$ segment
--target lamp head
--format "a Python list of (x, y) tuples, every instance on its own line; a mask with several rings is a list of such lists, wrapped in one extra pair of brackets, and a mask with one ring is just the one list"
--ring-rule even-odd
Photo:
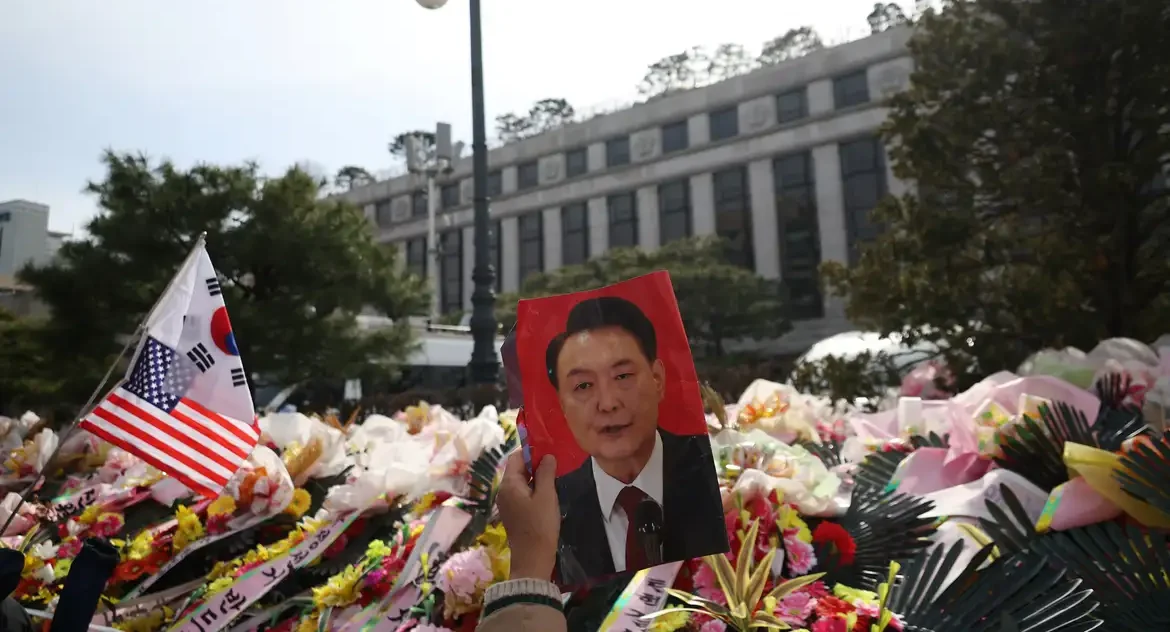
[(424, 8), (429, 9), (439, 9), (443, 7), (447, 2), (447, 0), (416, 0), (418, 4)]

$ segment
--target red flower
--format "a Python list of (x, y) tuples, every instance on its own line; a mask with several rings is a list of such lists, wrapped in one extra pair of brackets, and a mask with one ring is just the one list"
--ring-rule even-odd
[(842, 565), (850, 565), (854, 561), (857, 545), (845, 528), (835, 522), (823, 521), (816, 527), (812, 535), (814, 544), (827, 544), (838, 552), (839, 560)]
[(854, 607), (849, 603), (841, 599), (834, 596), (827, 596), (817, 600), (816, 612), (819, 618), (829, 618), (838, 615), (845, 615), (854, 612)]

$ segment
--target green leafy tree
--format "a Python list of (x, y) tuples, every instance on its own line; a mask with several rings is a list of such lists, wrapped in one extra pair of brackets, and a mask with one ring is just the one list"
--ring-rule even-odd
[(498, 318), (506, 330), (516, 321), (516, 304), (519, 299), (546, 296), (593, 289), (659, 270), (670, 272), (681, 315), (696, 356), (719, 357), (728, 353), (728, 343), (748, 339), (771, 339), (781, 336), (791, 328), (784, 314), (782, 291), (778, 283), (761, 277), (750, 270), (727, 263), (726, 242), (712, 237), (700, 237), (673, 242), (651, 252), (636, 248), (614, 249), (583, 264), (565, 267), (528, 278), (520, 293), (501, 296), (498, 302)]
[(500, 141), (506, 143), (515, 142), (556, 129), (575, 121), (577, 117), (576, 111), (565, 98), (546, 98), (535, 102), (526, 114), (507, 113), (496, 117), (496, 132)]
[(20, 318), (0, 309), (0, 414), (17, 415), (30, 409), (45, 413), (44, 407), (54, 404), (61, 385), (60, 373), (47, 357), (46, 346), (48, 332), (43, 320)]
[(426, 131), (416, 130), (401, 133), (395, 136), (388, 144), (387, 148), (389, 153), (394, 157), (404, 162), (406, 161), (407, 143), (408, 138), (415, 137), (420, 140), (422, 153), (429, 155), (433, 150), (436, 144), (436, 137), (434, 131)]
[[(288, 383), (312, 377), (360, 377), (364, 371), (383, 371), (410, 350), (413, 336), (403, 316), (425, 312), (430, 300), (424, 282), (397, 269), (393, 249), (376, 244), (361, 211), (340, 200), (319, 198), (319, 182), (295, 167), (279, 177), (261, 177), (256, 165), (228, 166), (199, 165), (184, 171), (169, 162), (157, 164), (142, 156), (109, 152), (105, 155), (106, 177), (87, 186), (103, 210), (86, 226), (87, 238), (65, 243), (52, 266), (26, 268), (20, 275), (50, 308), (50, 359), (67, 383), (61, 398), (77, 404), (84, 401), (119, 347), (117, 339), (131, 333), (160, 295), (200, 233), (207, 232), (208, 250), (219, 273), (244, 365), (264, 382)], [(358, 332), (354, 317), (367, 307), (399, 320), (400, 324), (374, 333)]]
[(353, 165), (348, 165), (338, 170), (334, 178), (334, 186), (342, 190), (346, 191), (373, 183), (375, 179), (369, 171), (361, 167)]
[(961, 388), (983, 373), (1016, 367), (1031, 351), (1050, 346), (1091, 348), (1099, 339), (1120, 335), (1149, 341), (1164, 332), (1170, 301), (1170, 212), (1165, 174), (1170, 167), (1170, 57), (1170, 16), (1161, 0), (1113, 0), (1069, 6), (1057, 1), (974, 0), (950, 3), (940, 12), (927, 11), (917, 22), (910, 48), (916, 65), (910, 89), (893, 97), (885, 133), (896, 177), (916, 184), (912, 193), (883, 201), (873, 216), (886, 230), (862, 249), (855, 268), (826, 263), (825, 277), (832, 290), (849, 298), (848, 314), (855, 323), (885, 333), (903, 333), (908, 345), (924, 338), (940, 340)]
[(823, 49), (824, 45), (820, 37), (812, 27), (803, 26), (789, 30), (783, 34), (765, 43), (757, 59), (757, 63), (762, 66), (767, 66), (798, 58), (817, 50)]

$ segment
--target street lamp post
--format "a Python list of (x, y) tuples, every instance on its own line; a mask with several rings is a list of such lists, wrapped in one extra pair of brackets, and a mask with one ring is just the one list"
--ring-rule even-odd
[[(472, 276), (474, 290), (471, 298), (473, 309), (470, 323), (474, 344), (469, 366), (471, 381), (477, 384), (495, 384), (499, 376), (499, 364), (495, 348), (497, 324), (494, 314), (494, 283), (496, 274), (489, 255), (489, 200), (487, 190), (487, 170), (486, 117), (484, 99), (480, 0), (468, 0), (470, 8), (471, 80), (473, 128), (472, 150), (473, 154), (473, 191), (475, 260)], [(421, 7), (437, 10), (445, 5), (448, 0), (417, 0)]]

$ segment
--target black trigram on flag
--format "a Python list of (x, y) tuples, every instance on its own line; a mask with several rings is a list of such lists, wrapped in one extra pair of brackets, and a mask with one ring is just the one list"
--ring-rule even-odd
[(233, 387), (237, 387), (244, 386), (246, 383), (245, 371), (241, 368), (231, 368), (231, 376)]
[(213, 277), (206, 280), (208, 291), (211, 296), (219, 296), (222, 292), (220, 284), (217, 278)]
[(188, 351), (186, 355), (199, 369), (202, 372), (206, 372), (215, 362), (213, 357), (202, 343), (198, 343)]

